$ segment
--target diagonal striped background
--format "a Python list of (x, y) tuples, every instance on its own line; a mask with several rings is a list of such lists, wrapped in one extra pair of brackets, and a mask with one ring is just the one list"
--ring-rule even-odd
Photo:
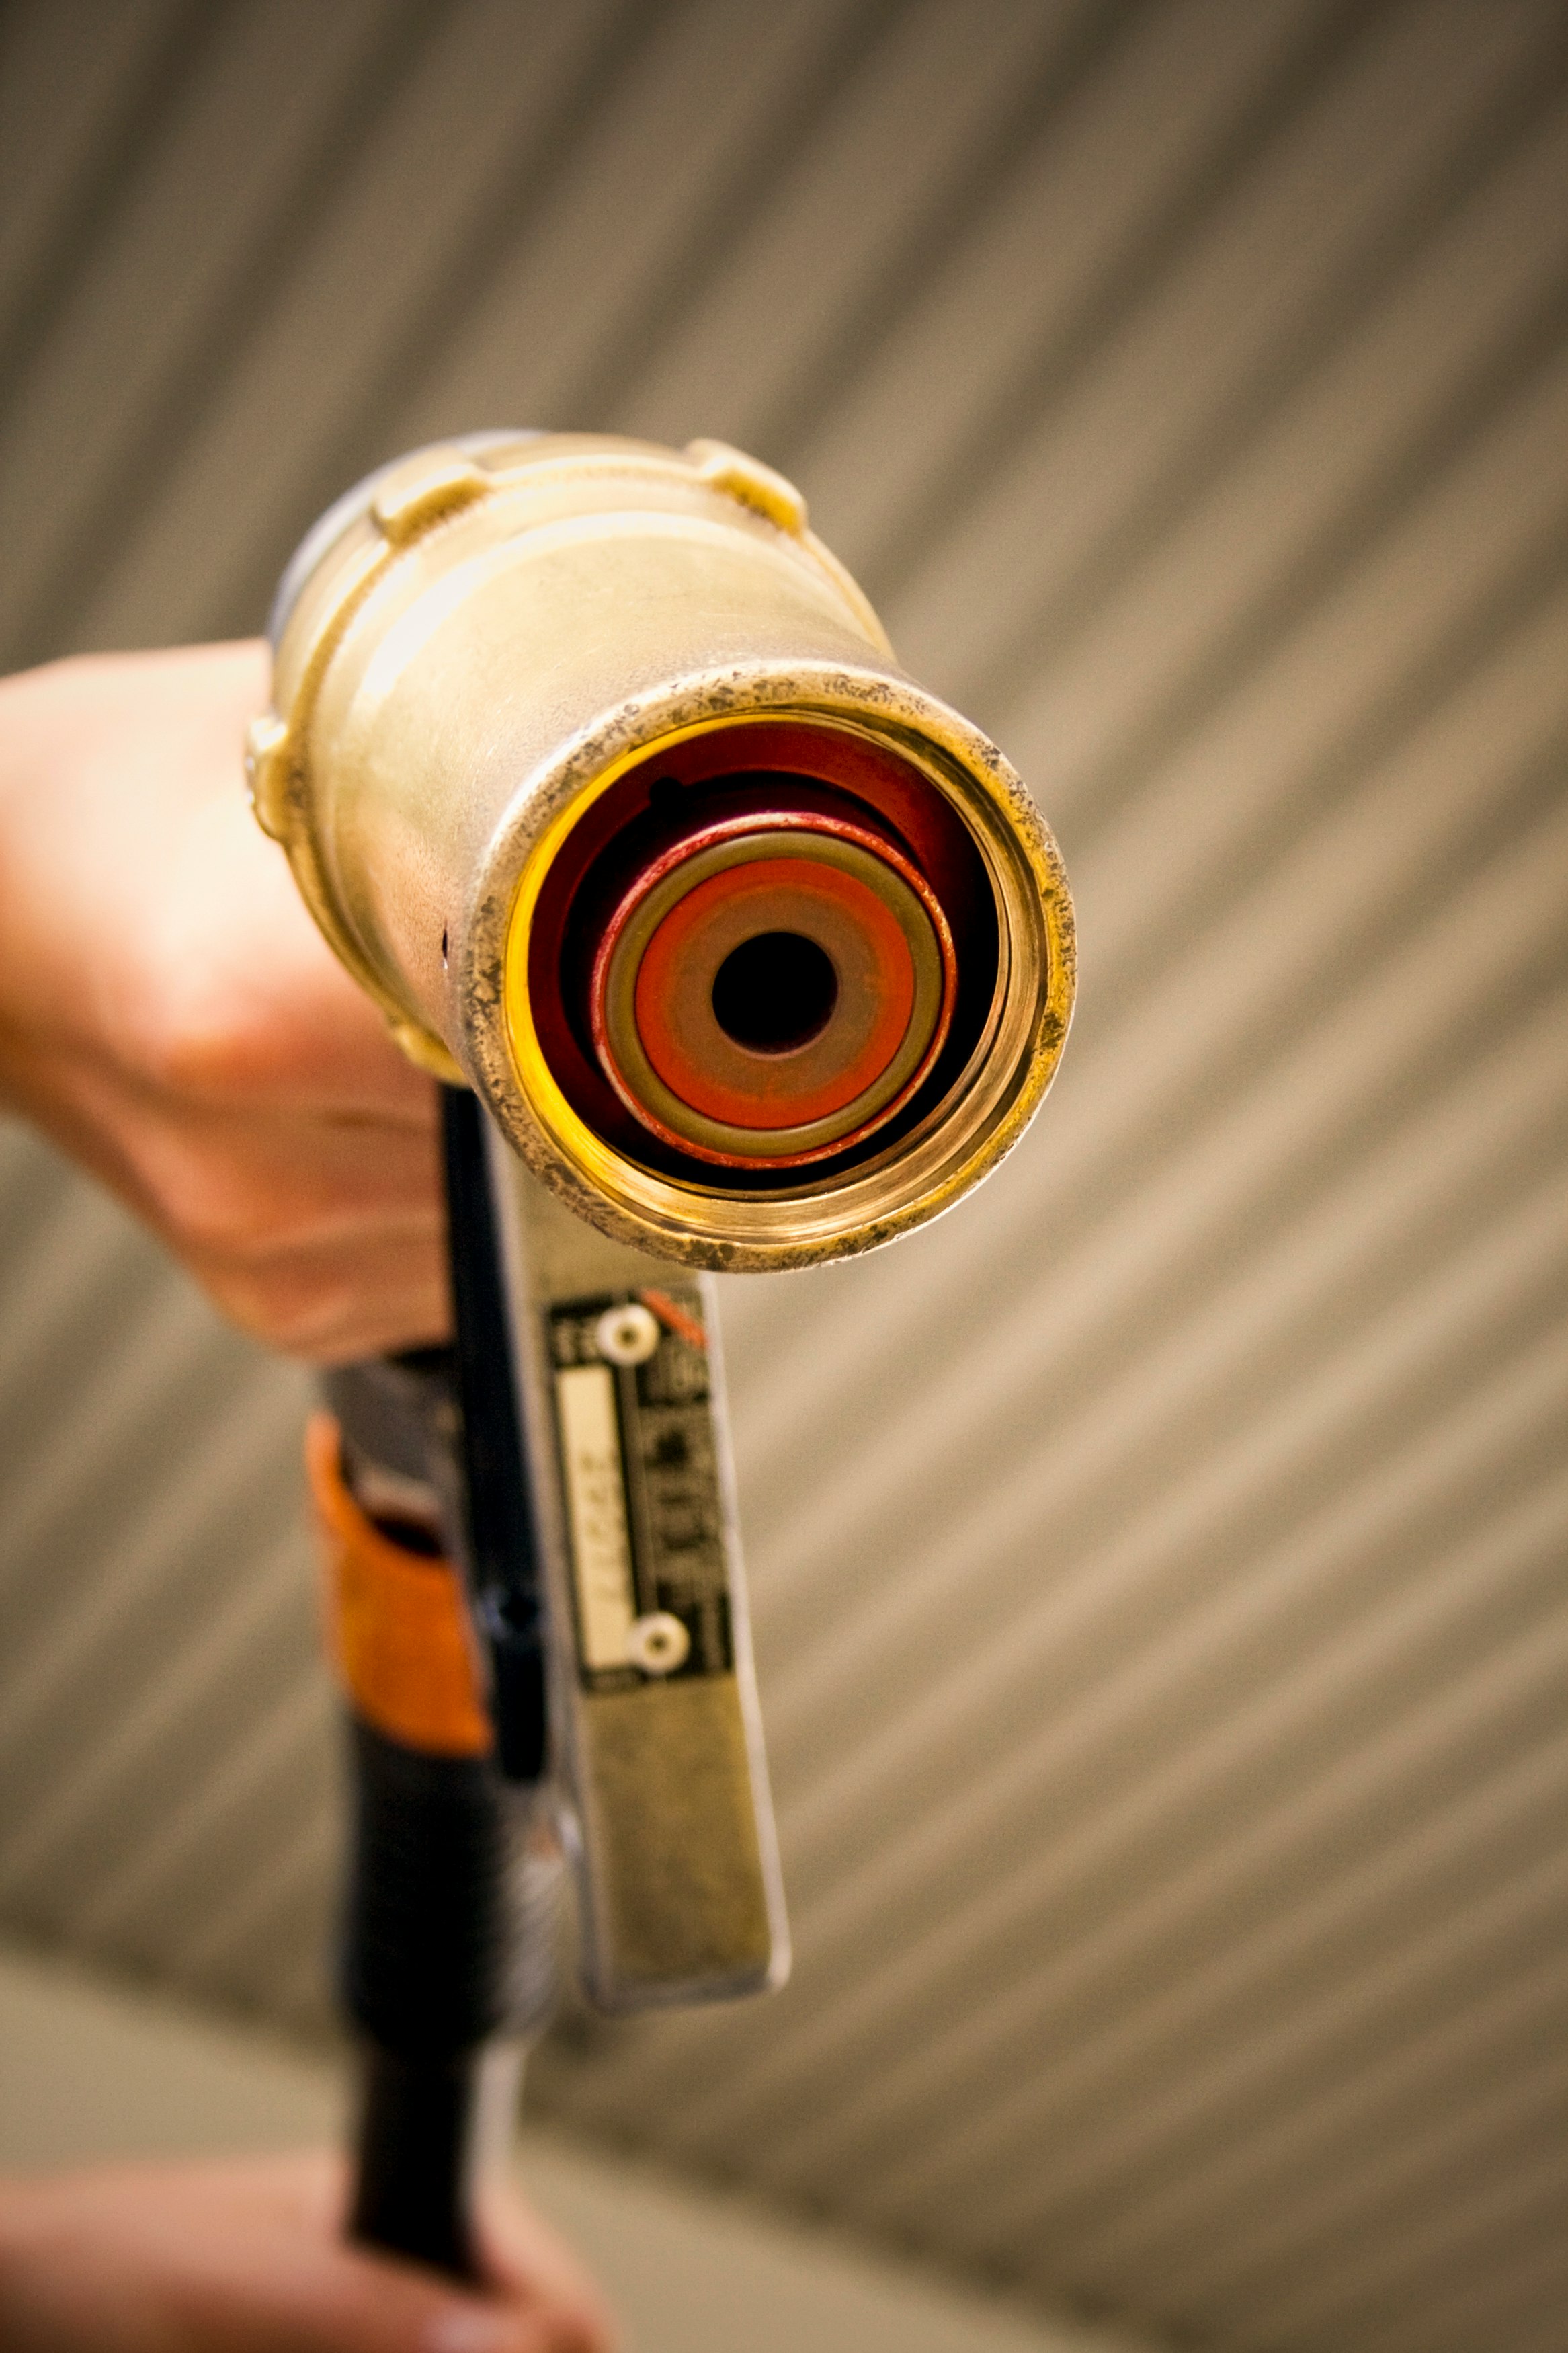
[[(1030, 777), (1062, 841), (1081, 909), (1082, 1013), (1057, 1091), (1029, 1142), (974, 1203), (894, 1252), (829, 1273), (729, 1282), (725, 1303), (763, 1689), (799, 1957), (790, 1990), (763, 2007), (612, 2028), (571, 2017), (534, 2070), (548, 2111), (1068, 2306), (1242, 2353), (1565, 2353), (1568, 1926), (1563, 1148), (1568, 840), (1568, 18), (1554, 0), (19, 0), (0, 26), (0, 663), (252, 629), (303, 525), (369, 464), (440, 432), (514, 422), (734, 439), (796, 478), (917, 675), (973, 712)], [(119, 1214), (15, 1129), (0, 1155), (0, 1926), (319, 2032), (338, 1819), (331, 1704), (314, 1660), (296, 1458), (307, 1380), (230, 1337)]]

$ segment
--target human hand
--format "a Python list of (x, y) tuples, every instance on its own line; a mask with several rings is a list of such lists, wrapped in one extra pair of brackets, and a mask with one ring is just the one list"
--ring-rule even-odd
[(381, 1018), (336, 962), (304, 909), (280, 851), (260, 833), (246, 805), (240, 762), (245, 724), (268, 701), (268, 650), (252, 642), (147, 654), (82, 658), (0, 681), (0, 1092), (119, 1193), (181, 1258), (227, 1317), (268, 1345), (325, 1364), (442, 1337), (449, 1328), (433, 1085), (394, 1048)]
[(500, 2192), (479, 2214), (486, 2274), (483, 2290), (462, 2290), (424, 2269), (347, 2245), (339, 2235), (344, 2188), (342, 2164), (315, 2156), (217, 2163), (107, 2168), (41, 2179), (0, 2183), (0, 2342), (8, 2353), (610, 2353), (614, 2336), (601, 2303), (567, 2251), (515, 2195)]

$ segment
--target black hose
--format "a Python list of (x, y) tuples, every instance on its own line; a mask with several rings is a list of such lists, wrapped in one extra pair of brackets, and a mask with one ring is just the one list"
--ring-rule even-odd
[(477, 2275), (470, 2214), (479, 2078), (486, 2043), (511, 2022), (515, 2005), (518, 1852), (506, 1789), (489, 1761), (425, 1757), (357, 1721), (352, 1726), (355, 1813), (344, 1947), (344, 2004), (365, 2038), (351, 2236), (468, 2278)]
[(557, 1859), (531, 1849), (546, 1744), (537, 1567), (507, 1315), (479, 1103), (466, 1091), (442, 1088), (442, 1115), (456, 1345), (343, 1370), (327, 1379), (351, 1467), (355, 1458), (422, 1481), (437, 1497), (488, 1657), (496, 1754), (479, 1758), (426, 1755), (351, 1719), (353, 1829), (342, 1954), (343, 2003), (363, 2039), (350, 2236), (465, 2278), (477, 2277), (472, 2199), (486, 2046), (540, 2025), (552, 1997)]

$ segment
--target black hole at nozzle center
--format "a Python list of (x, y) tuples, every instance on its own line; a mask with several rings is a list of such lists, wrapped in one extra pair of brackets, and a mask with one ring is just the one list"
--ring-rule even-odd
[(711, 1003), (718, 1025), (733, 1042), (754, 1052), (777, 1053), (796, 1050), (818, 1037), (833, 1012), (838, 995), (837, 976), (830, 957), (816, 942), (795, 933), (776, 931), (761, 934), (735, 947), (721, 964), (712, 984)]

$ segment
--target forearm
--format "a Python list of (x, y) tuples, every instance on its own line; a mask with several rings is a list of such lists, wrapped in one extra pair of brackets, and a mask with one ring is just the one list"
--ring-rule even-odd
[(340, 969), (304, 912), (280, 853), (258, 833), (245, 805), (239, 752), (246, 723), (267, 697), (267, 649), (249, 643), (67, 662), (0, 682), (0, 1099), (37, 1124), (128, 1202), (203, 1283), (227, 1316), (271, 1345), (327, 1362), (442, 1335), (447, 1327), (432, 1086), (395, 1050), (378, 1017)]

